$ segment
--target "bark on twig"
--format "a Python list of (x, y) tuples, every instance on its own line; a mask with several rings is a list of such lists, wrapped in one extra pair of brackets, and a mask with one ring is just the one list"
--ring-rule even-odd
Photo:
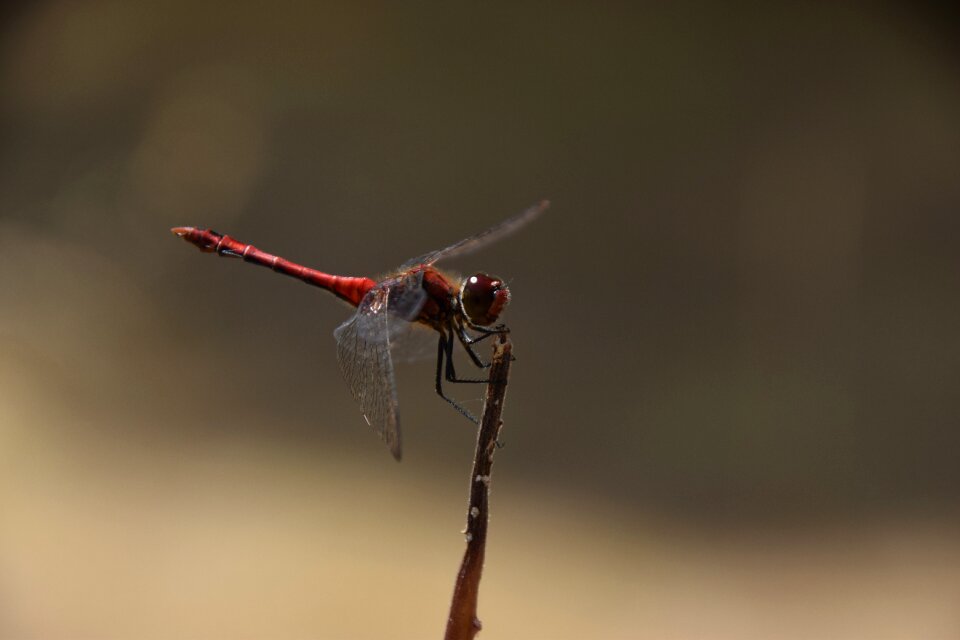
[(470, 484), (470, 493), (465, 534), (467, 545), (456, 582), (444, 640), (471, 640), (482, 627), (477, 615), (477, 604), (480, 580), (483, 568), (488, 518), (490, 475), (499, 432), (502, 425), (501, 416), (507, 387), (512, 345), (506, 335), (501, 335), (494, 344), (490, 373), (490, 382), (487, 387)]

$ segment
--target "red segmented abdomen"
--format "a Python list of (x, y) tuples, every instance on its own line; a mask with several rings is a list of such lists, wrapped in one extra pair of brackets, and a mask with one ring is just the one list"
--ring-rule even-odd
[(212, 230), (189, 227), (175, 227), (172, 232), (205, 252), (214, 252), (222, 256), (237, 257), (295, 278), (307, 283), (327, 290), (356, 307), (366, 294), (376, 284), (371, 278), (339, 276), (312, 269), (260, 250), (250, 244), (246, 244)]
[(354, 277), (330, 275), (322, 272), (307, 269), (313, 274), (318, 277), (323, 276), (330, 278), (328, 284), (315, 283), (307, 279), (304, 280), (311, 284), (315, 284), (330, 291), (339, 297), (357, 307), (365, 296), (376, 284), (372, 279), (364, 277)]

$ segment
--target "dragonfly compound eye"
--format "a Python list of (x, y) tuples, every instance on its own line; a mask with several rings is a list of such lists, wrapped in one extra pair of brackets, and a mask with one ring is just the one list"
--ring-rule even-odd
[(509, 301), (510, 295), (508, 287), (501, 279), (482, 273), (477, 273), (465, 279), (461, 288), (460, 297), (463, 310), (471, 322), (480, 326), (490, 326), (494, 324)]

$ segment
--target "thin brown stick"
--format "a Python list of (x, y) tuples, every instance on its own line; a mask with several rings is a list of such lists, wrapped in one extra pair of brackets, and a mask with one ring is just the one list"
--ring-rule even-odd
[(485, 400), (471, 477), (467, 522), (465, 533), (467, 544), (456, 582), (444, 640), (472, 640), (482, 627), (477, 615), (477, 604), (480, 580), (484, 562), (488, 515), (490, 477), (494, 454), (502, 422), (501, 417), (507, 386), (511, 357), (512, 345), (505, 335), (501, 335), (494, 344), (490, 373), (490, 382), (487, 386)]

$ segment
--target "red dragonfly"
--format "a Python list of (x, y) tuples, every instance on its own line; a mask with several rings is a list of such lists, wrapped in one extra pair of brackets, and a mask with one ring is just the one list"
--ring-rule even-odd
[(488, 229), (444, 248), (413, 259), (379, 281), (368, 278), (333, 275), (306, 267), (265, 252), (210, 229), (175, 227), (170, 231), (206, 252), (243, 259), (327, 290), (357, 308), (356, 313), (334, 331), (339, 367), (368, 424), (373, 427), (398, 461), (401, 457), (401, 438), (396, 387), (391, 351), (405, 330), (416, 322), (439, 332), (435, 386), (437, 394), (470, 420), (477, 422), (476, 418), (443, 391), (442, 382), (461, 383), (487, 383), (486, 379), (464, 379), (456, 376), (453, 359), (454, 344), (459, 341), (473, 363), (481, 369), (489, 366), (474, 352), (473, 345), (490, 336), (509, 332), (508, 327), (496, 322), (510, 299), (509, 289), (502, 279), (480, 272), (459, 281), (433, 267), (441, 259), (464, 255), (500, 239), (532, 221), (548, 207), (548, 201), (542, 201), (523, 212)]

